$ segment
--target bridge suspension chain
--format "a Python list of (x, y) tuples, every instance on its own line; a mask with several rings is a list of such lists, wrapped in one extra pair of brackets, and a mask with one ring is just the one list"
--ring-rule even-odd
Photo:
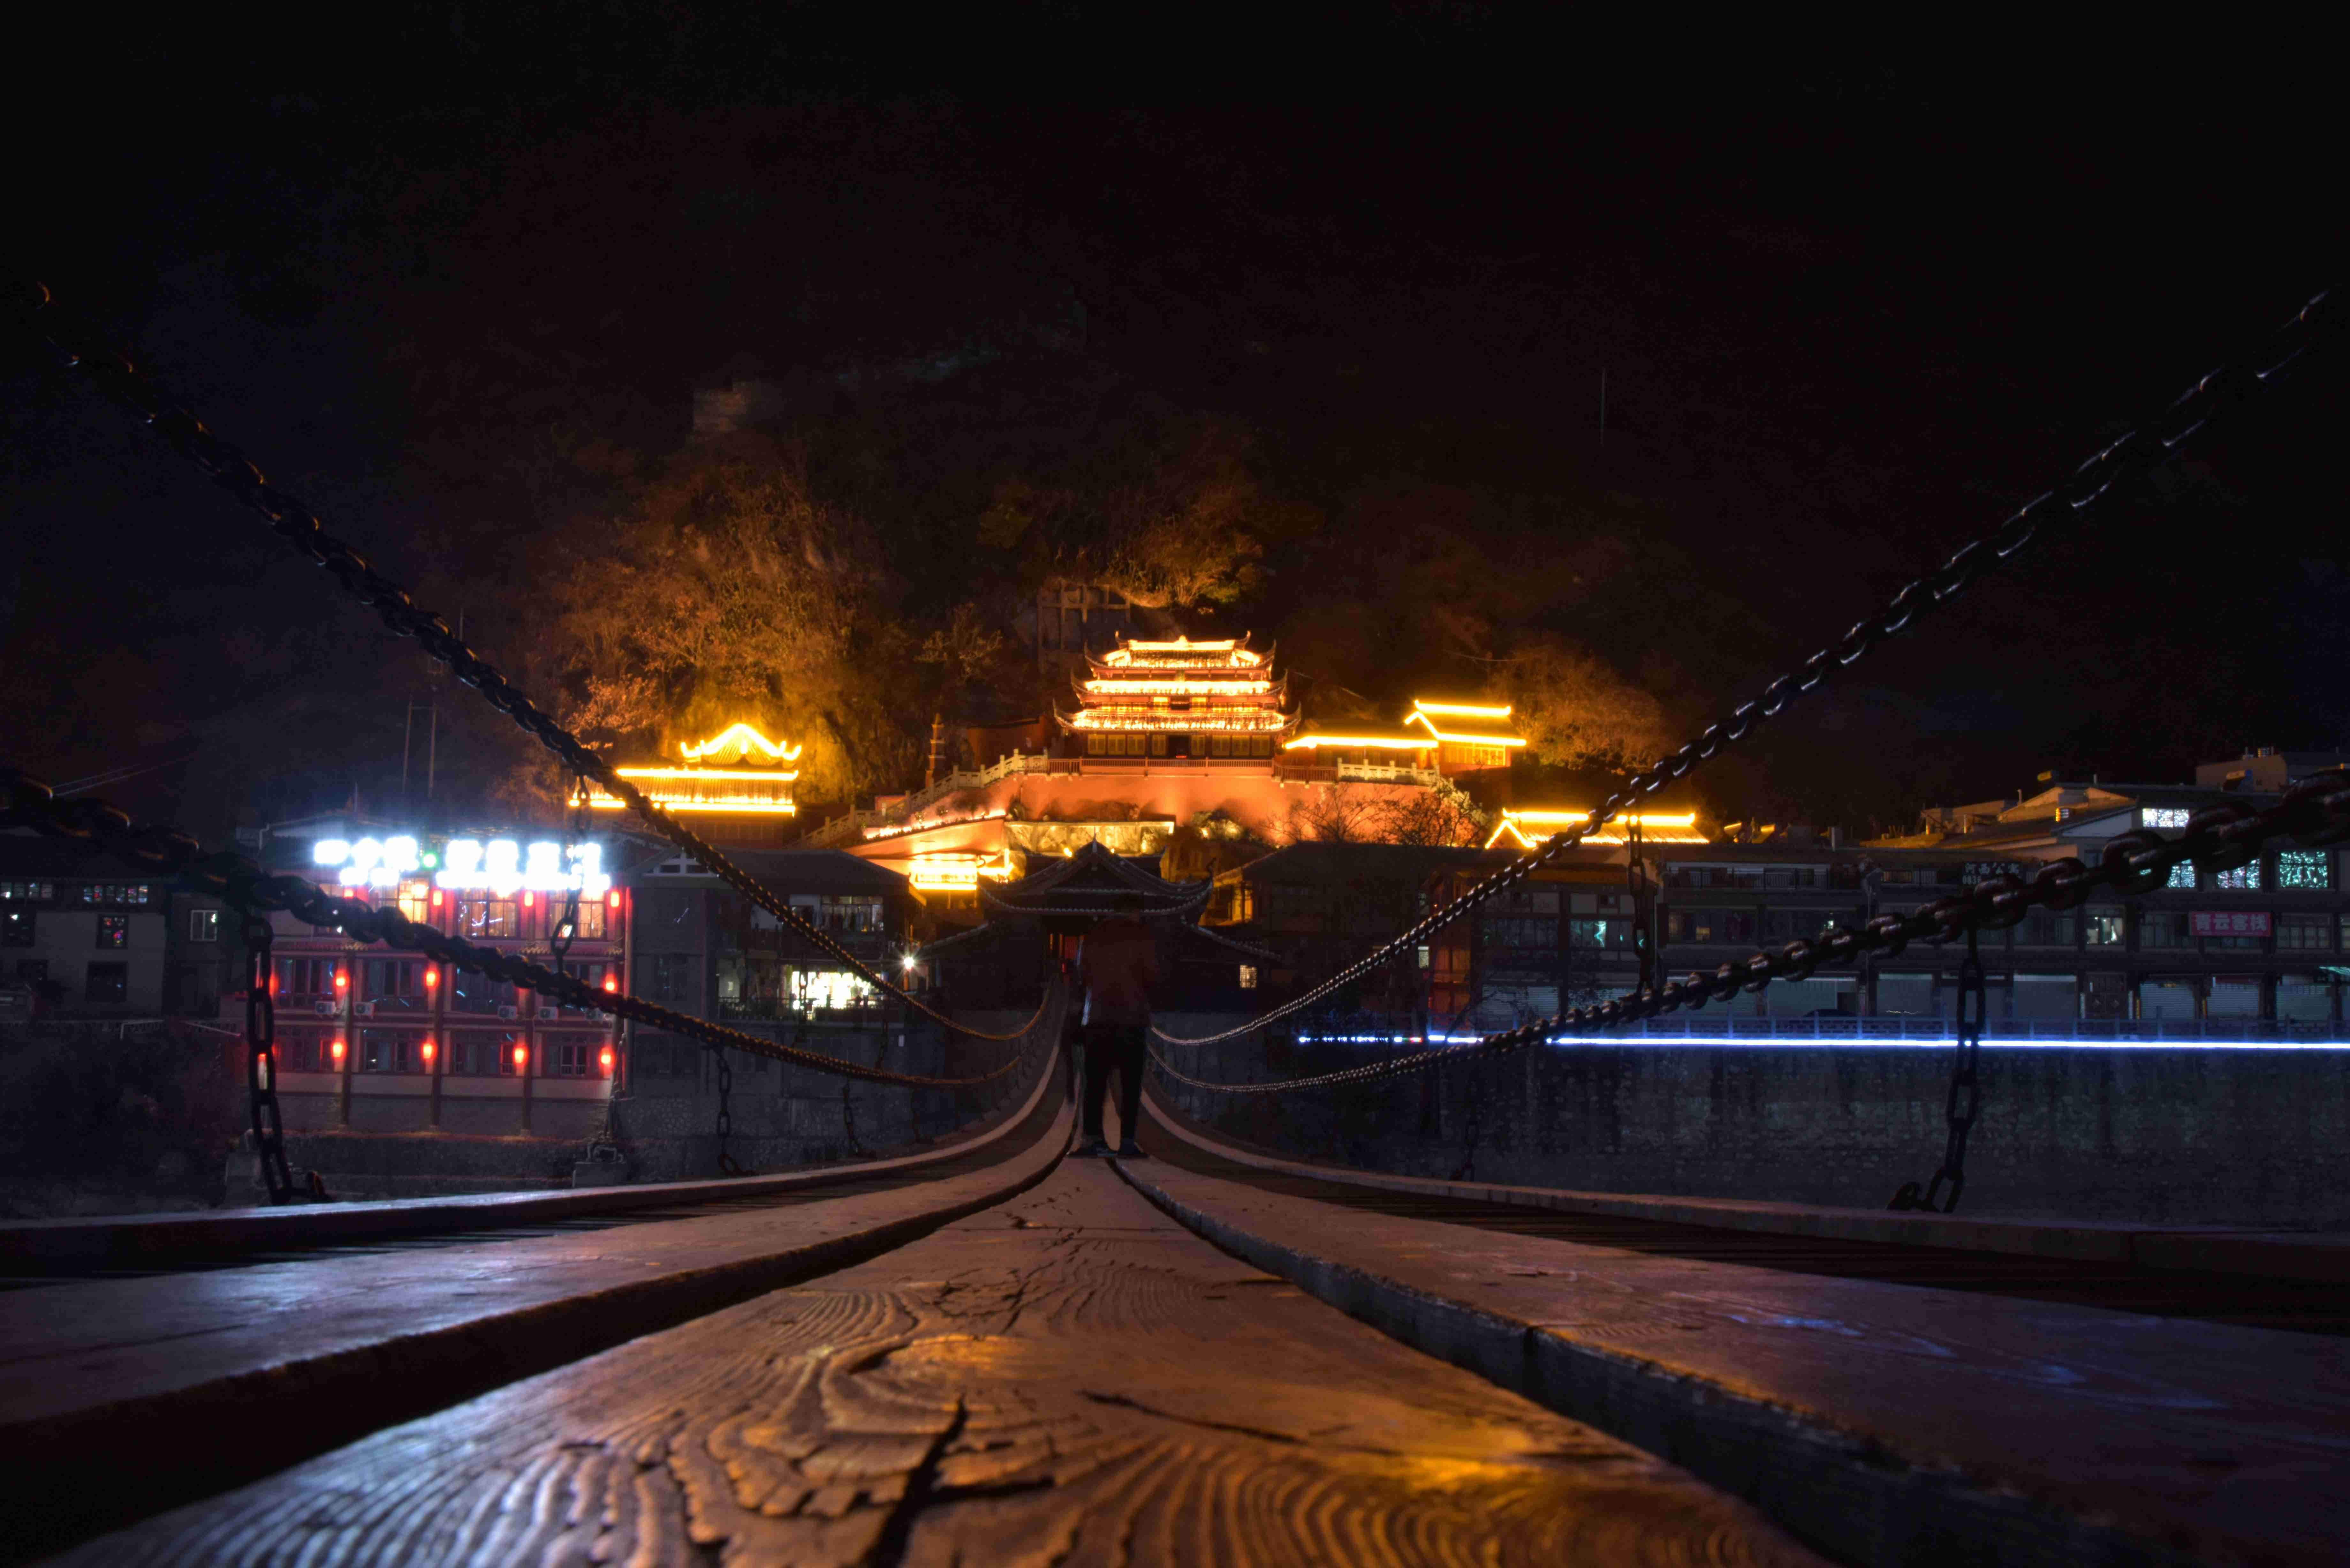
[(313, 926), (336, 929), (363, 942), (389, 944), (557, 1000), (567, 1006), (602, 1011), (716, 1047), (738, 1050), (813, 1071), (899, 1086), (949, 1089), (978, 1086), (1013, 1071), (1027, 1057), (1019, 1053), (985, 1073), (958, 1078), (895, 1073), (771, 1041), (664, 1007), (635, 995), (603, 992), (580, 978), (515, 954), (482, 947), (409, 919), (398, 909), (336, 898), (297, 876), (271, 874), (236, 852), (205, 852), (198, 840), (167, 826), (138, 824), (116, 806), (86, 796), (62, 801), (47, 785), (11, 767), (0, 767), (0, 827), (22, 826), (113, 854), (165, 876), (175, 877), (251, 916), (281, 909)]
[(2237, 800), (2197, 811), (2175, 839), (2144, 828), (2117, 836), (2106, 845), (2095, 867), (2072, 857), (2048, 864), (2029, 882), (2003, 875), (1908, 914), (1882, 914), (1857, 929), (1839, 929), (1677, 981), (1556, 1014), (1459, 1046), (1442, 1047), (1330, 1074), (1257, 1084), (1224, 1084), (1198, 1079), (1173, 1067), (1154, 1048), (1150, 1058), (1170, 1078), (1193, 1087), (1228, 1094), (1261, 1094), (1380, 1079), (1438, 1064), (1452, 1064), (1520, 1050), (1578, 1030), (1616, 1026), (1763, 989), (1773, 980), (1804, 981), (1824, 963), (1842, 965), (1867, 953), (1898, 956), (1912, 940), (1946, 941), (1981, 930), (2012, 928), (2034, 908), (2071, 910), (2101, 888), (2128, 898), (2162, 888), (2174, 867), (2190, 863), (2202, 871), (2222, 871), (2247, 865), (2275, 839), (2316, 847), (2350, 840), (2350, 774), (2336, 773), (2299, 785), (2274, 806), (2261, 811)]
[(120, 353), (75, 338), (62, 321), (48, 288), (36, 282), (25, 305), (34, 336), (47, 347), (62, 368), (82, 369), (103, 390), (136, 413), (172, 446), (235, 498), (263, 516), (278, 536), (327, 571), (399, 636), (410, 638), (560, 759), (568, 772), (600, 784), (669, 843), (703, 864), (729, 886), (873, 987), (935, 1023), (972, 1038), (1001, 1042), (1023, 1038), (1044, 1014), (1045, 1002), (1026, 1023), (1003, 1033), (975, 1029), (935, 1010), (870, 966), (664, 810), (460, 639), (442, 616), (418, 607), (409, 593), (380, 573), (349, 544), (328, 533), (319, 518), (300, 500), (269, 483), (257, 465), (241, 450), (214, 434), (189, 410), (171, 401), (131, 360)]
[(2033, 541), (2044, 528), (2081, 517), (2123, 481), (2153, 470), (2209, 421), (2267, 389), (2308, 348), (2342, 327), (2345, 310), (2330, 289), (2313, 297), (2251, 352), (2203, 376), (2158, 411), (2102, 447), (2054, 486), (2024, 504), (1990, 533), (1964, 545), (1936, 569), (1911, 582), (1835, 643), (1814, 653), (1796, 672), (1780, 674), (1754, 700), (1745, 702), (1610, 794), (1580, 826), (1566, 829), (1304, 993), (1235, 1027), (1200, 1036), (1180, 1037), (1151, 1031), (1165, 1044), (1200, 1046), (1238, 1038), (1307, 1008), (1393, 960), (1544, 867), (1638, 801), (1678, 781), (1867, 654), (1872, 649), (1949, 601)]

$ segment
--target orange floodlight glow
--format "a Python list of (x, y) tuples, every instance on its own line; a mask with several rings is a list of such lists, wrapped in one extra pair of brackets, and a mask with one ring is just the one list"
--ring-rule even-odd
[(754, 751), (775, 761), (785, 763), (795, 761), (805, 748), (795, 744), (779, 744), (771, 741), (748, 723), (737, 722), (699, 745), (681, 742), (681, 754), (690, 762), (737, 750), (746, 758)]

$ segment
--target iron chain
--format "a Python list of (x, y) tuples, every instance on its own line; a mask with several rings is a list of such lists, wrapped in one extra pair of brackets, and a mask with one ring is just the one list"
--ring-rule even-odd
[(2209, 372), (2161, 410), (2098, 450), (2057, 485), (2022, 505), (1993, 531), (1963, 545), (1936, 569), (1911, 582), (1835, 643), (1814, 653), (1798, 671), (1779, 675), (1757, 698), (1741, 705), (1606, 797), (1585, 823), (1554, 836), (1541, 846), (1297, 998), (1234, 1028), (1198, 1037), (1175, 1037), (1154, 1029), (1155, 1037), (1170, 1044), (1198, 1046), (1236, 1038), (1316, 1003), (1521, 882), (1638, 801), (1680, 780), (1728, 745), (1742, 741), (1793, 703), (1956, 596), (2053, 525), (2069, 524), (2113, 492), (2119, 482), (2152, 471), (2208, 421), (2266, 388), (2324, 335), (2340, 331), (2345, 313), (2332, 290), (2316, 295), (2272, 336), (2238, 362)]
[(274, 997), (272, 993), (271, 925), (265, 918), (248, 913), (242, 927), (248, 960), (245, 1035), (250, 1109), (256, 1158), (271, 1203), (279, 1206), (299, 1198), (284, 1151), (284, 1128), (276, 1091)]
[[(1922, 1192), (1916, 1182), (1903, 1182), (1888, 1206), (1892, 1210), (1954, 1211), (1965, 1184), (1965, 1160), (1970, 1133), (1981, 1110), (1979, 1069), (1981, 1044), (1988, 1016), (1986, 982), (1979, 949), (1980, 925), (1968, 929), (1966, 954), (1961, 963), (1954, 1030), (1956, 1036), (1956, 1058), (1946, 1106), (1946, 1147), (1943, 1158)], [(1947, 1200), (1939, 1195), (1946, 1180), (1950, 1186)]]
[(347, 542), (331, 535), (305, 503), (269, 483), (254, 461), (163, 395), (128, 358), (87, 343), (69, 341), (47, 288), (35, 282), (26, 303), (35, 333), (65, 369), (80, 369), (224, 490), (265, 519), (274, 533), (329, 574), (399, 636), (410, 638), (558, 758), (568, 771), (604, 787), (669, 843), (702, 863), (731, 887), (879, 991), (898, 997), (926, 1018), (974, 1038), (1003, 1042), (1024, 1037), (1037, 1020), (1002, 1034), (972, 1029), (915, 999), (673, 817), (455, 636), (444, 618), (423, 608)]
[(13, 768), (0, 767), (0, 827), (23, 826), (103, 849), (165, 876), (175, 876), (250, 916), (282, 909), (314, 926), (337, 929), (362, 942), (381, 942), (556, 999), (564, 1005), (613, 1012), (632, 1022), (815, 1071), (908, 1086), (950, 1088), (988, 1082), (1017, 1068), (1024, 1058), (1019, 1053), (987, 1073), (958, 1079), (892, 1073), (773, 1042), (681, 1012), (630, 994), (607, 992), (519, 955), (478, 946), (408, 919), (396, 906), (380, 909), (331, 896), (299, 877), (268, 874), (248, 858), (231, 852), (205, 853), (197, 840), (167, 827), (138, 825), (118, 808), (86, 796), (59, 801), (48, 787)]
[(728, 1147), (732, 1128), (731, 1107), (732, 1069), (724, 1048), (712, 1046), (716, 1065), (717, 1109), (715, 1123), (717, 1163), (722, 1175), (736, 1178), (749, 1173), (735, 1160)]
[(2259, 810), (2238, 799), (2197, 811), (2175, 838), (2144, 828), (2110, 839), (2094, 867), (2072, 857), (2044, 865), (2031, 880), (2002, 876), (1908, 914), (1887, 912), (1856, 929), (1841, 928), (1659, 987), (1647, 987), (1596, 1005), (1573, 1009), (1462, 1045), (1440, 1048), (1335, 1073), (1271, 1083), (1220, 1084), (1187, 1075), (1152, 1050), (1151, 1060), (1171, 1079), (1193, 1087), (1232, 1094), (1258, 1094), (1374, 1080), (1439, 1063), (1450, 1064), (1517, 1051), (1570, 1033), (1625, 1024), (1762, 989), (1774, 980), (1804, 981), (1825, 963), (1842, 967), (1870, 952), (1898, 957), (1912, 940), (1949, 941), (1980, 929), (2012, 927), (2033, 908), (2071, 910), (2100, 889), (2132, 898), (2164, 887), (2173, 867), (2188, 863), (2208, 871), (2244, 865), (2279, 839), (2314, 848), (2350, 840), (2350, 771), (2338, 770), (2297, 785), (2276, 805)]

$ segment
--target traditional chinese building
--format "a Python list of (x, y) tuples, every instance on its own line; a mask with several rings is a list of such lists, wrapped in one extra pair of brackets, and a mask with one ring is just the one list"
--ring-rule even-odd
[(1080, 740), (1087, 758), (1182, 759), (1197, 762), (1272, 759), (1277, 741), (1294, 729), (1297, 717), (1287, 706), (1286, 679), (1274, 676), (1271, 650), (1254, 650), (1246, 639), (1157, 641), (1121, 638), (1106, 654), (1087, 656), (1091, 675), (1074, 685), (1080, 706), (1075, 712), (1055, 713), (1063, 732)]
[(1405, 768), (1448, 777), (1508, 768), (1513, 752), (1527, 745), (1526, 740), (1511, 730), (1512, 706), (1422, 699), (1416, 699), (1403, 721), (1396, 726), (1348, 726), (1326, 730), (1312, 729), (1283, 742), (1284, 753), (1327, 766), (1363, 768)]
[[(773, 742), (751, 724), (737, 722), (707, 741), (680, 742), (681, 764), (624, 766), (615, 770), (665, 809), (686, 817), (693, 830), (723, 847), (775, 847), (795, 834), (795, 764), (803, 748)], [(624, 811), (624, 803), (600, 788), (594, 788), (589, 801), (594, 809)]]

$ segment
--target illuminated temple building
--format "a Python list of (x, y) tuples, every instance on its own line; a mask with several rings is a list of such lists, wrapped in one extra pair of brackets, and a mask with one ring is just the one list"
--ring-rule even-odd
[[(776, 743), (749, 723), (736, 722), (707, 741), (680, 742), (681, 765), (627, 765), (615, 770), (666, 810), (685, 817), (688, 827), (722, 846), (772, 846), (795, 836), (795, 764), (803, 749), (797, 745)], [(623, 802), (598, 787), (592, 790), (590, 805), (600, 811), (625, 810)]]
[(1473, 805), (1451, 778), (1504, 769), (1525, 740), (1511, 731), (1507, 706), (1420, 700), (1397, 728), (1305, 732), (1273, 652), (1240, 638), (1147, 639), (1120, 635), (1107, 650), (1089, 654), (1072, 688), (1076, 703), (1049, 715), (1060, 732), (1047, 750), (1002, 757), (827, 824), (803, 842), (837, 848), (899, 871), (935, 913), (976, 922), (995, 885), (1035, 873), (1038, 857), (1070, 857), (1090, 844), (1126, 858), (1157, 858), (1180, 827), (1277, 845), (1349, 832), (1387, 816), (1426, 823), (1430, 807), (1471, 820)]
[(1277, 742), (1295, 726), (1295, 714), (1286, 705), (1286, 680), (1273, 674), (1271, 650), (1254, 650), (1243, 639), (1157, 641), (1125, 639), (1101, 656), (1087, 655), (1091, 676), (1074, 684), (1080, 708), (1055, 715), (1065, 733), (1080, 739), (1087, 760), (1127, 758), (1194, 762), (1270, 760)]

